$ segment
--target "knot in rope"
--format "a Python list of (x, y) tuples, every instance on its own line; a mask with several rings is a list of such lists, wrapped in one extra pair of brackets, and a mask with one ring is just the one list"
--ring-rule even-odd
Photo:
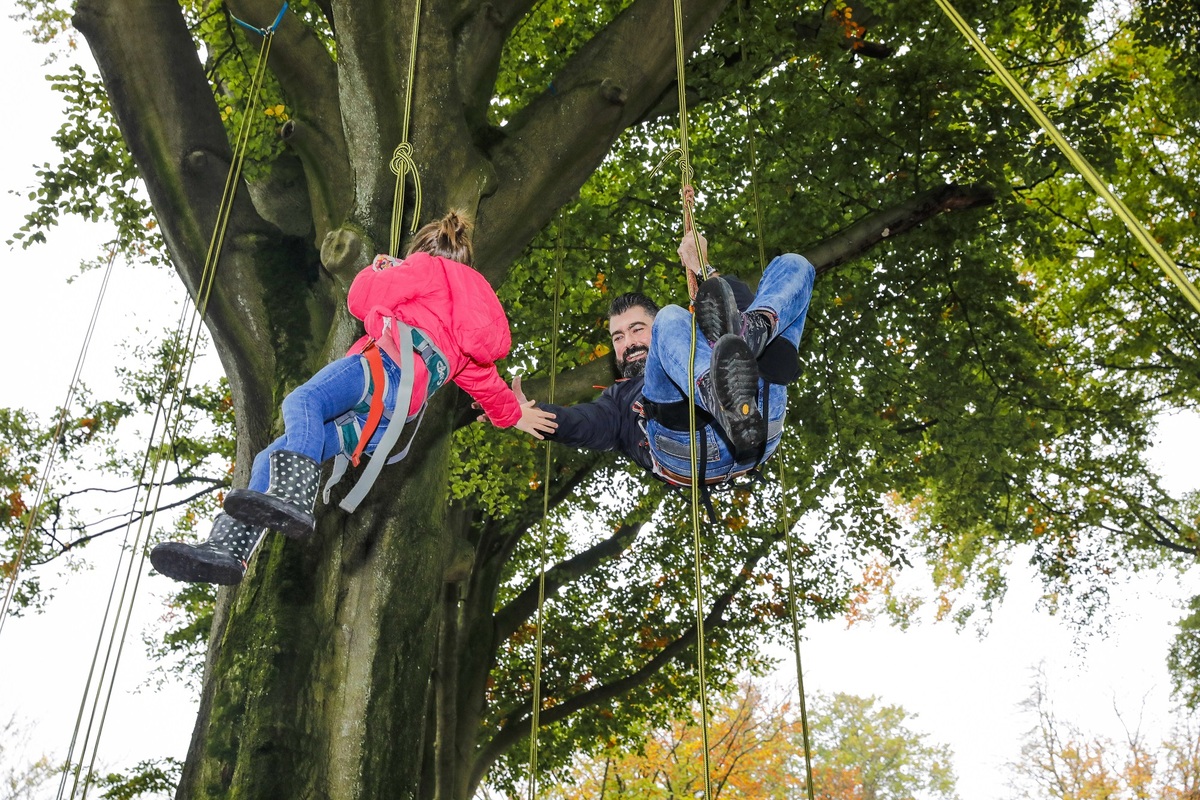
[(414, 211), (409, 229), (410, 234), (415, 233), (421, 213), (422, 199), (421, 184), (416, 164), (413, 158), (413, 148), (409, 142), (403, 140), (394, 150), (389, 166), (396, 178), (392, 219), (392, 230), (390, 248), (390, 254), (394, 256), (398, 254), (401, 227), (404, 209), (404, 175), (409, 172), (412, 176), (414, 185)]
[(402, 175), (405, 170), (411, 170), (414, 174), (416, 173), (415, 164), (412, 159), (413, 149), (410, 143), (406, 142), (402, 142), (395, 149), (390, 164), (390, 168), (393, 173), (397, 175)]

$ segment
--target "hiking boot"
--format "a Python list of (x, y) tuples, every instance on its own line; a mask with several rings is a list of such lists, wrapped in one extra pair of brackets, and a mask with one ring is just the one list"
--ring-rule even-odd
[(757, 359), (763, 352), (766, 346), (773, 337), (777, 326), (774, 314), (765, 310), (753, 310), (742, 314), (739, 335), (747, 344), (752, 355)]
[(745, 340), (753, 356), (757, 359), (773, 336), (777, 327), (775, 315), (767, 309), (755, 310), (743, 313), (738, 310), (733, 291), (729, 284), (718, 276), (705, 281), (697, 291), (694, 303), (696, 324), (711, 345), (727, 334), (736, 334)]
[(713, 349), (710, 370), (697, 380), (698, 398), (733, 446), (735, 460), (742, 461), (752, 457), (764, 446), (768, 426), (759, 409), (757, 401), (759, 377), (755, 359), (745, 341), (735, 334), (727, 334), (719, 338)]
[(724, 335), (738, 333), (742, 322), (732, 288), (726, 281), (717, 276), (704, 281), (697, 291), (694, 302), (696, 324), (710, 344), (714, 344)]
[(315, 460), (295, 451), (277, 450), (269, 453), (269, 486), (265, 494), (248, 489), (234, 489), (227, 494), (223, 509), (232, 517), (250, 526), (271, 528), (291, 538), (300, 539), (310, 536), (315, 529), (315, 518), (313, 514), (320, 475), (320, 466)]
[(233, 585), (240, 582), (246, 570), (248, 559), (256, 548), (265, 530), (255, 530), (225, 514), (218, 514), (208, 540), (196, 545), (180, 542), (164, 542), (155, 546), (149, 556), (151, 563), (159, 573), (178, 581), (224, 585)]

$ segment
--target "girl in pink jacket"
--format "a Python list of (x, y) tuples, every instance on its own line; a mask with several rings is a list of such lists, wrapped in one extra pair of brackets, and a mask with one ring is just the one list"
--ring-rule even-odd
[[(508, 320), (493, 289), (482, 275), (468, 265), (473, 255), (468, 221), (456, 211), (418, 231), (403, 262), (382, 254), (355, 278), (348, 295), (349, 311), (364, 322), (366, 333), (343, 358), (330, 363), (285, 398), (281, 406), (285, 433), (255, 457), (248, 488), (231, 490), (206, 542), (196, 545), (169, 541), (155, 546), (149, 557), (161, 574), (181, 581), (232, 584), (241, 581), (248, 559), (269, 527), (297, 539), (315, 530), (314, 510), (321, 462), (340, 456), (336, 474), (362, 453), (374, 453), (382, 443), (390, 447), (404, 421), (418, 420), (430, 394), (447, 380), (453, 380), (476, 401), (489, 421), (498, 427), (516, 427), (539, 439), (556, 428), (552, 415), (529, 402), (521, 403), (500, 375), (494, 363), (508, 354), (511, 342)], [(372, 479), (390, 453), (384, 451), (367, 469)], [(397, 402), (406, 392), (411, 397), (404, 408), (396, 410)], [(400, 361), (412, 362), (408, 375), (401, 368)]]

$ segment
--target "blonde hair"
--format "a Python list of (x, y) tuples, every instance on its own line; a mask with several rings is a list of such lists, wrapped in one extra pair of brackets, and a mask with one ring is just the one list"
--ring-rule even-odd
[(406, 256), (419, 251), (470, 265), (473, 259), (473, 247), (470, 236), (473, 225), (462, 211), (452, 210), (439, 220), (427, 224), (418, 230), (410, 244)]

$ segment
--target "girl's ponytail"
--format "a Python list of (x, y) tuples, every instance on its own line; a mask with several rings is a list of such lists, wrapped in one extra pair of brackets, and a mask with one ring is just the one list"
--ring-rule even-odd
[(470, 265), (473, 259), (473, 247), (470, 236), (473, 225), (463, 212), (453, 209), (441, 219), (427, 224), (417, 231), (410, 245), (406, 255), (421, 251)]

